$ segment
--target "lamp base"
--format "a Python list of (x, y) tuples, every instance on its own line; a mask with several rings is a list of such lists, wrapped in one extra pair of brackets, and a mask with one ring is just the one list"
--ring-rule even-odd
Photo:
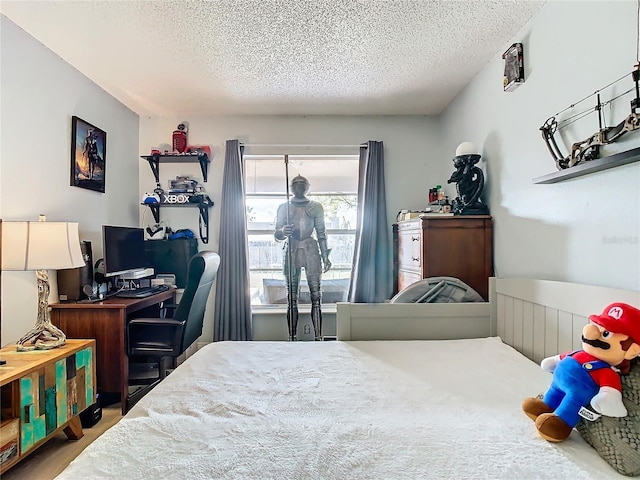
[(17, 343), (17, 351), (47, 350), (60, 347), (66, 343), (66, 335), (53, 325), (49, 323), (49, 325), (37, 325), (24, 335)]
[(50, 322), (50, 309), (48, 305), (48, 300), (50, 289), (48, 281), (48, 274), (46, 270), (36, 270), (38, 293), (38, 315), (36, 323), (33, 328), (19, 339), (17, 343), (17, 351), (47, 350), (59, 347), (66, 343), (66, 335), (59, 329)]

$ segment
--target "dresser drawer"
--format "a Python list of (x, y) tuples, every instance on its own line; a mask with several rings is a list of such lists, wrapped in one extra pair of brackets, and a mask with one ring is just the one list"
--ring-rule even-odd
[(412, 230), (399, 233), (398, 240), (398, 256), (399, 268), (405, 270), (413, 270), (419, 273), (421, 266), (421, 255), (422, 249), (421, 234), (421, 230)]
[(408, 272), (400, 270), (398, 273), (398, 291), (402, 291), (405, 288), (421, 280), (422, 280), (422, 275), (419, 273)]
[(400, 222), (396, 225), (398, 233), (402, 234), (412, 230), (422, 231), (422, 220), (418, 218), (415, 219), (413, 219)]

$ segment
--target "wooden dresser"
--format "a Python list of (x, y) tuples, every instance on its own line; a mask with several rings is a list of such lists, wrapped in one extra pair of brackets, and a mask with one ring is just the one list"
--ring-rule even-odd
[(0, 367), (0, 397), (2, 404), (0, 430), (0, 474), (4, 472), (62, 430), (69, 439), (77, 440), (83, 436), (81, 422), (78, 414), (96, 402), (95, 381), (95, 341), (91, 339), (87, 340), (67, 340), (65, 345), (54, 349), (17, 352), (15, 344), (0, 349), (0, 357), (7, 362)]
[(424, 278), (440, 276), (446, 276), (458, 278), (475, 290), (486, 300), (488, 299), (488, 279), (493, 273), (493, 250), (492, 219), (489, 215), (466, 216), (433, 216), (424, 217), (399, 222), (393, 225), (393, 251), (394, 295), (408, 286)]

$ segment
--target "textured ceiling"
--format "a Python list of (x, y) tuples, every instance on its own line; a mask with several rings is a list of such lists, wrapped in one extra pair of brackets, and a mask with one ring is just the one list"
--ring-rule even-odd
[(545, 1), (521, 0), (277, 0), (163, 1), (0, 1), (2, 13), (134, 111), (142, 115), (199, 114), (336, 114), (347, 115), (438, 114), (481, 68), (508, 46), (508, 42), (539, 10)]

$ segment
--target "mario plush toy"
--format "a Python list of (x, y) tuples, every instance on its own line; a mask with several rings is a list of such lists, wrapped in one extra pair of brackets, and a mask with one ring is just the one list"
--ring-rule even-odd
[(620, 374), (628, 373), (631, 360), (640, 355), (640, 310), (624, 303), (613, 303), (605, 308), (602, 315), (591, 315), (589, 324), (584, 327), (582, 333), (582, 350), (565, 353), (543, 359), (541, 363), (542, 370), (553, 372), (552, 384), (542, 398), (526, 398), (522, 405), (523, 411), (533, 420), (540, 436), (551, 442), (559, 442), (568, 438), (573, 428), (578, 422), (580, 409), (589, 404), (598, 412), (609, 417), (625, 417), (628, 413), (622, 401)]

